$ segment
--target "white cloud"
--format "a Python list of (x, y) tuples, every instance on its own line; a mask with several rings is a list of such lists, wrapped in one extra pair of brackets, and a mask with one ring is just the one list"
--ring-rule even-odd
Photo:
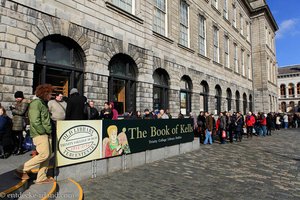
[(276, 37), (278, 39), (285, 37), (287, 35), (291, 35), (293, 36), (299, 34), (299, 31), (297, 30), (296, 29), (297, 24), (299, 20), (297, 19), (287, 19), (289, 20), (284, 20), (284, 21), (280, 23), (279, 27), (279, 31), (277, 32)]

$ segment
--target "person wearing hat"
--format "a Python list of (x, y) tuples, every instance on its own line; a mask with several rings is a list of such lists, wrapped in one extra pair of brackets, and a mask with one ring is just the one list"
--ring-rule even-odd
[(88, 114), (89, 113), (85, 112), (87, 104), (87, 98), (84, 96), (79, 94), (77, 88), (72, 88), (70, 91), (70, 96), (67, 101), (66, 112), (66, 120), (86, 120), (88, 116)]
[(12, 105), (11, 104), (10, 109), (11, 111), (13, 116), (12, 121), (13, 125), (12, 127), (14, 142), (14, 147), (13, 154), (15, 155), (19, 155), (23, 153), (22, 150), (23, 135), (24, 125), (25, 116), (28, 109), (29, 104), (29, 100), (25, 99), (22, 91), (16, 91), (14, 95), (16, 103)]

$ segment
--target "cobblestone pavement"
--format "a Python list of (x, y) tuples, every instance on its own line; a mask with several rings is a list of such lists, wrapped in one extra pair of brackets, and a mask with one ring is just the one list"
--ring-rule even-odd
[(300, 129), (291, 129), (273, 133), (273, 136), (261, 137), (254, 137), (251, 139), (245, 139), (240, 143), (228, 144), (222, 145), (215, 143), (212, 145), (201, 145), (200, 150), (159, 161), (152, 163), (126, 171), (120, 171), (106, 176), (80, 182), (84, 190), (85, 199), (107, 199), (111, 200), (120, 199), (136, 199), (140, 200), (149, 199), (224, 199), (232, 200), (236, 199), (240, 200), (273, 199), (283, 200), (290, 199), (300, 199)]

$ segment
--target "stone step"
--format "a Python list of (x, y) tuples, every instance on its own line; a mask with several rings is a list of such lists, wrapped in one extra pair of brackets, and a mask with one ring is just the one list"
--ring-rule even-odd
[(14, 171), (15, 170), (13, 170), (2, 174), (1, 173), (0, 186), (0, 199), (6, 200), (7, 199), (17, 199), (17, 198), (28, 186), (29, 185), (28, 180), (21, 180), (15, 176)]
[(68, 199), (77, 200), (82, 200), (83, 198), (83, 190), (81, 186), (75, 181), (72, 179), (68, 179), (66, 180), (60, 181), (58, 182), (57, 193), (55, 194), (56, 198), (54, 199), (59, 200), (64, 200)]
[[(30, 180), (29, 183), (30, 185), (28, 189), (26, 190), (20, 195), (19, 200), (31, 200), (50, 199), (55, 199), (55, 195), (57, 188), (57, 183), (54, 179), (54, 182), (45, 184), (33, 184)], [(53, 177), (48, 177), (51, 178)]]

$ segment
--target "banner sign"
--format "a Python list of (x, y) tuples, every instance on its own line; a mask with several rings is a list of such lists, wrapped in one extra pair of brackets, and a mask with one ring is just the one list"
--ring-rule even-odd
[(182, 143), (194, 141), (193, 123), (193, 119), (163, 119), (159, 120), (156, 119), (152, 120), (104, 120), (102, 125), (103, 129), (102, 156), (104, 158), (131, 153), (135, 153), (148, 150), (155, 149)]
[(194, 139), (193, 124), (193, 119), (155, 119), (151, 120), (87, 120), (65, 121), (57, 121), (57, 139), (56, 162), (58, 167), (78, 163), (121, 155), (140, 152), (188, 142), (192, 142)]
[(56, 154), (57, 166), (61, 166), (99, 159), (101, 156), (101, 151), (102, 147), (101, 143), (102, 139), (102, 121), (98, 120), (94, 120), (84, 121), (77, 120), (75, 121), (57, 121), (57, 149)]

